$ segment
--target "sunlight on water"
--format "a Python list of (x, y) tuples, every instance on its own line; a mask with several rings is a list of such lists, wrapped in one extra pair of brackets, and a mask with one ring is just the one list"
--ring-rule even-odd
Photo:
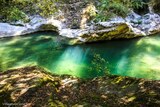
[[(85, 65), (81, 63), (84, 62), (85, 62), (86, 56), (86, 54), (80, 47), (76, 46), (75, 47), (67, 48), (59, 58), (55, 64), (54, 62), (51, 69), (54, 69), (52, 70), (57, 72), (56, 73), (60, 74), (64, 74), (64, 73), (76, 75), (80, 76), (80, 74), (78, 73), (83, 72), (83, 66), (85, 66)], [(65, 68), (65, 72), (64, 70)], [(75, 71), (77, 72), (74, 72)]]
[(76, 76), (83, 78), (91, 78), (104, 75), (106, 71), (106, 67), (108, 68), (111, 74), (113, 74), (133, 77), (160, 80), (160, 36), (158, 35), (149, 37), (132, 39), (128, 40), (116, 40), (103, 42), (99, 43), (85, 44), (81, 45), (67, 46), (63, 44), (58, 40), (59, 36), (52, 32), (40, 32), (25, 36), (21, 36), (10, 38), (6, 38), (0, 39), (0, 71), (4, 71), (10, 69), (36, 65), (45, 68), (47, 71), (58, 74), (68, 74)]

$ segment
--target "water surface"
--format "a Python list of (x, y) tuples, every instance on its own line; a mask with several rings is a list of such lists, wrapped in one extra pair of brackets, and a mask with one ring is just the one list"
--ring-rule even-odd
[(158, 34), (154, 36), (140, 38), (123, 40), (117, 40), (107, 41), (99, 43), (86, 44), (80, 45), (69, 46), (61, 44), (61, 43), (57, 34), (52, 32), (40, 32), (24, 36), (20, 36), (11, 38), (6, 38), (0, 39), (0, 71), (27, 66), (31, 66), (36, 65), (45, 68), (47, 71), (58, 74), (68, 74), (83, 78), (92, 78), (98, 76), (106, 75), (108, 72), (112, 74), (141, 78), (160, 80), (160, 35)]

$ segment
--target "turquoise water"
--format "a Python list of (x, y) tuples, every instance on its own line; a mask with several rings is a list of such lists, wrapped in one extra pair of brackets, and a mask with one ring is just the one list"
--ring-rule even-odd
[(42, 67), (48, 71), (57, 74), (68, 74), (83, 78), (91, 78), (104, 75), (109, 72), (111, 74), (126, 76), (141, 78), (145, 78), (149, 79), (160, 80), (160, 35), (158, 34), (154, 36), (140, 38), (124, 40), (117, 40), (107, 41), (99, 43), (84, 44), (80, 45), (68, 46), (61, 43), (59, 38), (57, 34), (52, 32), (40, 32), (24, 36), (20, 36), (11, 38), (6, 38), (0, 39), (0, 71), (22, 67), (36, 65)]

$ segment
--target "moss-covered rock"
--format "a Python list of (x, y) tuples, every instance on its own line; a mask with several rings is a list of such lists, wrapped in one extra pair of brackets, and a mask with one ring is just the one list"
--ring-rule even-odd
[[(123, 37), (122, 36), (122, 35), (126, 35), (128, 31), (129, 33), (130, 31), (130, 30), (129, 26), (125, 23), (108, 23), (107, 21), (105, 25), (105, 21), (102, 25), (98, 25), (96, 29), (98, 30), (96, 30), (90, 31), (86, 33), (81, 35), (82, 38), (86, 40), (86, 42), (91, 42), (95, 41), (108, 40), (119, 38)], [(132, 38), (132, 35), (128, 35), (127, 34), (128, 38)]]
[(48, 30), (58, 31), (58, 28), (51, 24), (44, 24), (40, 26), (39, 29), (47, 31)]
[[(53, 92), (57, 90), (57, 88), (55, 88), (59, 85), (59, 81), (58, 78), (53, 78), (49, 75), (44, 73), (43, 70), (40, 69), (35, 67), (27, 67), (29, 68), (24, 68), (16, 70), (10, 70), (6, 72), (2, 73), (0, 73), (0, 95), (0, 105), (1, 107), (5, 106), (9, 106), (11, 103), (13, 107), (15, 103), (18, 106), (26, 105), (35, 106), (33, 105), (40, 106), (45, 106), (49, 103), (47, 103), (52, 93)], [(44, 91), (46, 92), (43, 92)]]
[(22, 68), (14, 70), (10, 70), (0, 74), (0, 107), (11, 105), (16, 105), (16, 107), (27, 106), (31, 107), (35, 106), (38, 107), (42, 106), (49, 107), (58, 107), (56, 106), (65, 107), (72, 107), (70, 106), (77, 107), (81, 106), (88, 107), (127, 107), (139, 107), (137, 106), (151, 107), (149, 106), (158, 107), (160, 104), (160, 88), (159, 90), (160, 85), (160, 81), (150, 80), (139, 79), (126, 77), (116, 76), (108, 76), (85, 80), (78, 78), (70, 76), (62, 76), (54, 75), (44, 71), (45, 70), (35, 67), (25, 67), (27, 68)]

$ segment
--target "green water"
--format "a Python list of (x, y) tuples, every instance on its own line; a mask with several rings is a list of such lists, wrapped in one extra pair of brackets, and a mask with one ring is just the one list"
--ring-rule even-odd
[(90, 78), (105, 75), (109, 70), (109, 73), (113, 74), (133, 77), (160, 80), (160, 35), (151, 36), (149, 37), (139, 38), (127, 40), (122, 40), (104, 41), (106, 42), (87, 44), (70, 46), (64, 45), (60, 43), (58, 35), (52, 32), (40, 32), (25, 36), (21, 36), (17, 37), (0, 39), (0, 71), (4, 71), (10, 69), (28, 66), (36, 65), (45, 68), (47, 71), (58, 74), (68, 74), (83, 78)]

